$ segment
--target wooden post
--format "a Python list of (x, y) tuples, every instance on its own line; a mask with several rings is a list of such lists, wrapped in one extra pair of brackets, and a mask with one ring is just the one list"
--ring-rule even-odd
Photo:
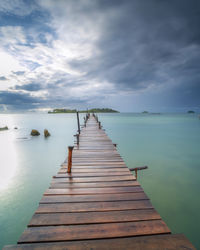
[(99, 129), (101, 129), (101, 122), (99, 122)]
[(115, 146), (113, 147), (117, 147), (117, 144), (116, 143), (112, 144)]
[(137, 171), (140, 170), (148, 169), (148, 166), (143, 166), (141, 167), (132, 168), (128, 169), (131, 171), (135, 171), (135, 176), (137, 181)]
[(75, 135), (77, 136), (77, 145), (79, 145), (79, 134)]
[(84, 118), (84, 127), (86, 127), (86, 122), (87, 118), (85, 116)]
[(79, 135), (80, 133), (80, 127), (79, 116), (79, 112), (77, 110), (77, 117), (78, 131)]
[(79, 145), (79, 134), (75, 134), (74, 137), (76, 137), (77, 141), (77, 145)]
[(135, 169), (135, 175), (137, 181), (137, 169)]
[(74, 147), (73, 146), (69, 146), (68, 149), (68, 168), (67, 172), (70, 173), (71, 173), (72, 161), (72, 152)]

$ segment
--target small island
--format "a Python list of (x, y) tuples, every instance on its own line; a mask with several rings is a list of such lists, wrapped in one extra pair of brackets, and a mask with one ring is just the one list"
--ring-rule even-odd
[[(88, 113), (86, 112), (91, 113), (118, 113), (120, 112), (109, 108), (94, 108), (92, 109), (84, 110), (80, 110), (79, 113)], [(73, 109), (55, 109), (52, 111), (48, 111), (49, 114), (66, 113), (75, 113), (79, 110)]]
[(191, 110), (190, 110), (186, 113), (192, 114), (196, 113), (195, 112)]
[(8, 130), (8, 127), (6, 126), (4, 127), (0, 127), (0, 131)]

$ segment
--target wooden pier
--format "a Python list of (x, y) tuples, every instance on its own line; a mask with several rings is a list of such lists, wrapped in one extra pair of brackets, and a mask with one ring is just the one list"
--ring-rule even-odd
[(4, 250), (15, 249), (28, 250), (37, 249), (35, 250), (47, 249), (54, 250), (58, 249), (79, 250), (91, 249), (96, 250), (115, 249), (138, 249), (142, 250), (149, 249), (195, 249), (189, 241), (181, 234), (171, 234), (170, 230), (152, 205), (149, 199), (136, 179), (127, 167), (116, 149), (116, 147), (106, 134), (94, 117), (90, 116), (85, 123), (86, 127), (82, 129), (78, 138), (78, 145), (75, 145), (72, 154), (72, 166), (71, 173), (68, 173), (69, 167), (67, 160), (62, 164), (60, 170), (52, 179), (51, 185), (45, 192), (34, 215), (18, 241), (17, 245), (4, 246)]

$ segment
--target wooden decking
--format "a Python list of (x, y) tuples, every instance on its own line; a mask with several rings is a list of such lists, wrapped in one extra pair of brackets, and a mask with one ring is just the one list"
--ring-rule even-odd
[(96, 120), (91, 116), (87, 123), (86, 128), (83, 128), (80, 135), (80, 143), (74, 147), (73, 154), (72, 174), (67, 174), (67, 160), (63, 163), (60, 170), (53, 178), (50, 187), (45, 192), (40, 202), (39, 206), (19, 240), (17, 245), (7, 246), (3, 249), (71, 249), (75, 250), (92, 249), (167, 249), (195, 249), (187, 239), (182, 235), (173, 235), (170, 230), (152, 205), (149, 199), (138, 182), (129, 170), (113, 144), (104, 131), (98, 127)]

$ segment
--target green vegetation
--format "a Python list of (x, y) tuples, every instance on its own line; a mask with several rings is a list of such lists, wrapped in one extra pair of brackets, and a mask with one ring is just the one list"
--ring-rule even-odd
[[(88, 112), (91, 113), (118, 113), (120, 112), (112, 109), (106, 108), (99, 109), (101, 108), (92, 108), (94, 109), (89, 109)], [(84, 113), (88, 111), (80, 111)]]
[(191, 110), (190, 110), (186, 113), (192, 114), (196, 113), (195, 112)]
[(1, 128), (0, 127), (0, 131), (8, 130), (8, 127), (6, 126)]
[(75, 113), (78, 111), (76, 109), (70, 110), (72, 109), (54, 109), (53, 111), (49, 111), (47, 112), (51, 114), (52, 113)]
[[(88, 113), (86, 112), (93, 113), (118, 113), (120, 112), (112, 109), (106, 108), (99, 109), (101, 108), (92, 108), (94, 109), (84, 110), (79, 111), (79, 113)], [(55, 109), (52, 111), (48, 111), (49, 114), (64, 113), (75, 113), (78, 111), (75, 109)]]

